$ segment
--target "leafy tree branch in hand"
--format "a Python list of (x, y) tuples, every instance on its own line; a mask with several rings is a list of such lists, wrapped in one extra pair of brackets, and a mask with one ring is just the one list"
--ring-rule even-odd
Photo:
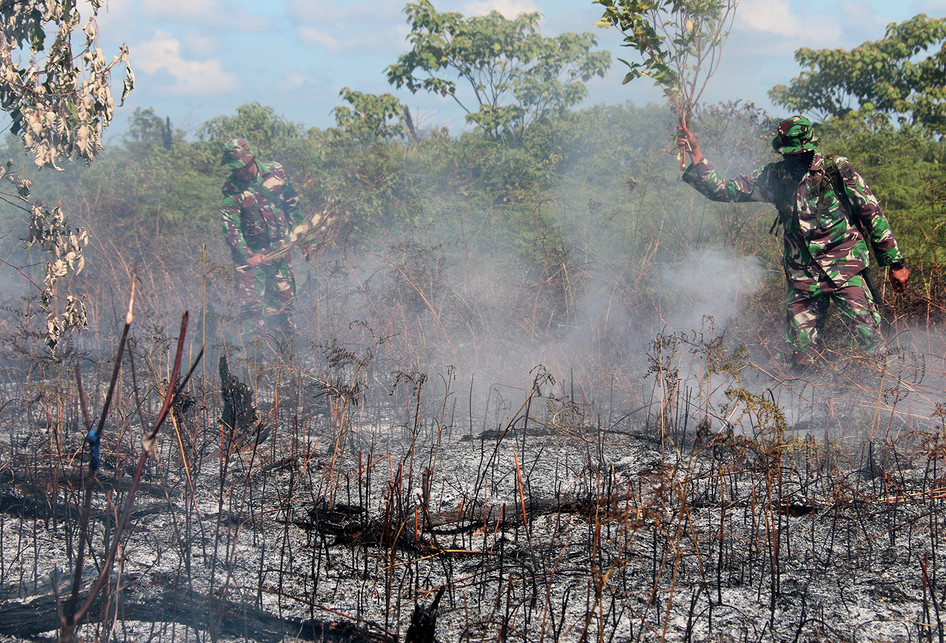
[[(738, 0), (593, 0), (606, 8), (596, 26), (617, 28), (624, 36), (623, 46), (635, 51), (640, 60), (631, 61), (620, 59), (630, 68), (623, 81), (627, 83), (637, 78), (648, 77), (661, 87), (679, 121), (687, 127), (694, 108), (698, 103), (711, 77), (715, 74), (721, 61), (722, 50), (731, 28)], [(682, 169), (683, 158), (681, 154), (680, 159)]]

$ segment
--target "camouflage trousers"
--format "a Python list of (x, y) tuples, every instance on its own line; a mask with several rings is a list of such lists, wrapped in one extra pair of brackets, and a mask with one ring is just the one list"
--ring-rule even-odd
[(812, 364), (816, 355), (829, 304), (832, 300), (837, 307), (848, 333), (849, 346), (859, 346), (867, 352), (872, 354), (882, 350), (885, 344), (880, 329), (881, 320), (872, 294), (863, 274), (854, 277), (842, 286), (836, 286), (824, 275), (806, 290), (798, 289), (789, 285), (787, 299), (787, 340), (792, 350), (795, 365), (806, 366)]
[(290, 259), (287, 258), (253, 267), (245, 265), (237, 267), (237, 286), (241, 300), (241, 327), (245, 334), (268, 332), (274, 334), (291, 335), (296, 331), (292, 318), (292, 309), (295, 297), (295, 283)]

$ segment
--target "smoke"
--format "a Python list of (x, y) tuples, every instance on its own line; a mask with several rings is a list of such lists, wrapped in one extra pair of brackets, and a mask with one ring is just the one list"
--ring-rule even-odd
[[(674, 126), (654, 121), (654, 111), (625, 107), (601, 107), (590, 113), (570, 147), (558, 151), (563, 159), (558, 184), (538, 197), (520, 194), (510, 202), (481, 198), (478, 185), (458, 193), (455, 175), (419, 177), (426, 197), (414, 224), (358, 231), (362, 237), (327, 246), (308, 263), (296, 252), (296, 365), (315, 379), (333, 376), (326, 351), (341, 347), (363, 361), (364, 386), (386, 396), (398, 374), (426, 374), (431, 397), (474, 381), (467, 406), (480, 409), (496, 390), (527, 391), (538, 372), (549, 372), (557, 382), (555, 393), (592, 402), (618, 399), (627, 407), (646, 404), (652, 391), (654, 346), (668, 336), (709, 343), (723, 337), (722, 350), (733, 353), (752, 334), (747, 357), (755, 368), (740, 372), (741, 384), (774, 393), (794, 423), (824, 412), (834, 398), (864, 402), (870, 388), (846, 382), (844, 368), (812, 377), (815, 384), (787, 381), (780, 295), (760, 303), (764, 271), (775, 268), (742, 248), (759, 246), (745, 222), (726, 227), (720, 217), (753, 217), (752, 205), (724, 213), (681, 182), (675, 157), (661, 153)], [(181, 237), (143, 238), (134, 246), (106, 237), (113, 226), (90, 211), (83, 213), (94, 236), (89, 255), (99, 292), (90, 297), (94, 328), (114, 331), (84, 334), (84, 346), (101, 338), (103, 355), (111, 352), (107, 339), (118, 331), (127, 291), (128, 267), (139, 261), (139, 336), (156, 338), (175, 332), (183, 309), (191, 311), (192, 340), (251, 351), (239, 337), (239, 300), (234, 295), (232, 264), (216, 224), (188, 248), (174, 246)], [(674, 367), (684, 385), (711, 386), (713, 406), (721, 407), (732, 377), (705, 381), (707, 354), (693, 343), (680, 348)], [(721, 166), (745, 168), (769, 157), (766, 139), (759, 150), (707, 141), (704, 149), (721, 157)], [(899, 334), (898, 380), (909, 381), (933, 347), (916, 348), (917, 337)], [(738, 130), (754, 131), (758, 115), (726, 120), (721, 112), (707, 129), (725, 140), (754, 140)], [(885, 389), (919, 406), (923, 395), (887, 383)], [(759, 323), (758, 319), (779, 320), (777, 325)], [(218, 198), (214, 184), (207, 199)], [(921, 382), (933, 382), (928, 369)]]
[(700, 249), (689, 261), (682, 265), (668, 269), (660, 275), (661, 289), (679, 296), (680, 302), (668, 317), (668, 327), (673, 330), (686, 332), (700, 327), (703, 318), (712, 317), (720, 327), (726, 327), (741, 310), (747, 294), (756, 291), (761, 285), (763, 268), (760, 260), (754, 256), (740, 256), (713, 249)]
[(580, 129), (583, 135), (564, 151), (560, 183), (541, 200), (475, 212), (462, 197), (455, 196), (445, 176), (437, 199), (426, 202), (425, 225), (340, 249), (340, 256), (317, 258), (315, 265), (297, 266), (297, 273), (311, 271), (313, 291), (300, 290), (301, 317), (308, 336), (354, 343), (364, 338), (349, 334), (348, 323), (361, 320), (385, 341), (373, 351), (376, 360), (387, 359), (386, 369), (441, 374), (450, 371), (458, 381), (477, 380), (484, 392), (494, 387), (527, 389), (538, 368), (553, 374), (563, 394), (580, 390), (587, 400), (612, 399), (615, 390), (626, 399), (639, 399), (648, 367), (648, 351), (658, 334), (687, 333), (703, 328), (708, 318), (720, 334), (739, 316), (749, 295), (761, 286), (762, 264), (758, 258), (730, 249), (710, 248), (697, 240), (689, 207), (695, 193), (680, 181), (675, 157), (661, 153), (672, 124), (653, 122), (652, 112), (630, 106), (599, 109)]

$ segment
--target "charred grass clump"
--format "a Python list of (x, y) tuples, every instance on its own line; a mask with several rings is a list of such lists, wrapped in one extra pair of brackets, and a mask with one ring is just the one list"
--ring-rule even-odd
[(433, 375), (405, 367), (388, 348), (391, 337), (360, 324), (342, 339), (287, 351), (219, 343), (213, 347), (214, 368), (202, 370), (200, 346), (187, 336), (186, 321), (174, 337), (124, 331), (115, 357), (79, 367), (7, 372), (0, 420), (0, 633), (12, 639), (155, 640), (419, 640), (624, 641), (683, 640), (941, 640), (946, 597), (940, 544), (946, 519), (946, 426), (939, 345), (891, 352), (885, 359), (841, 355), (804, 377), (781, 373), (728, 346), (709, 319), (699, 332), (660, 334), (649, 344), (632, 396), (602, 395), (538, 366), (517, 386), (480, 384), (451, 367)]

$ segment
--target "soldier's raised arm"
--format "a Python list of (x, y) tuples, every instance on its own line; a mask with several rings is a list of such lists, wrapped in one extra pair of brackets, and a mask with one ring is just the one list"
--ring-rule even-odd
[(695, 136), (688, 128), (686, 124), (681, 119), (678, 129), (678, 135), (677, 137), (678, 145), (683, 151), (689, 155), (691, 164), (695, 165), (705, 160)]

